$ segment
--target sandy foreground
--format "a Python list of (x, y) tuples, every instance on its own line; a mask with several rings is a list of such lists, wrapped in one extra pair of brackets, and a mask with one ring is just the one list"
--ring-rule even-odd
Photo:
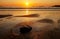
[[(17, 17), (11, 17), (11, 18), (2, 18), (2, 19), (0, 19), (0, 37), (1, 39), (25, 39), (26, 38), (27, 39), (27, 36), (29, 39), (52, 39), (53, 38), (53, 39), (58, 39), (60, 35), (60, 31), (59, 31), (60, 29), (59, 29), (60, 27), (59, 26), (60, 24), (59, 24), (60, 22), (57, 21), (60, 19), (60, 15), (59, 14), (58, 15), (54, 14), (54, 16), (53, 15), (50, 16), (50, 15), (46, 17), (44, 17), (42, 19), (37, 19), (35, 18), (33, 19), (33, 18), (25, 18), (25, 20), (21, 20), (24, 19), (24, 18), (21, 19), (21, 18), (17, 18)], [(28, 25), (32, 27), (32, 29), (30, 33), (28, 33), (26, 35), (23, 36), (20, 34), (20, 32), (19, 32), (19, 28), (23, 27), (23, 26), (20, 25), (24, 25), (24, 27), (27, 27), (26, 25)], [(45, 20), (45, 22), (38, 22), (38, 20), (47, 19), (47, 18), (53, 20), (53, 23), (47, 23), (47, 21)], [(56, 30), (58, 31), (56, 32)], [(34, 19), (35, 19), (35, 20)], [(22, 37), (21, 36), (22, 36)], [(20, 37), (21, 37), (21, 38)]]

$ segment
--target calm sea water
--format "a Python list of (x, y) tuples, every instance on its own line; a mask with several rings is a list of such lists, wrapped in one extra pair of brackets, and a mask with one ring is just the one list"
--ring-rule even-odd
[[(8, 30), (15, 26), (17, 26), (15, 25), (22, 22), (31, 21), (35, 22), (35, 23), (30, 26), (34, 26), (36, 29), (37, 30), (41, 29), (39, 28), (40, 27), (38, 26), (43, 27), (46, 25), (50, 25), (48, 24), (41, 23), (43, 24), (41, 24), (35, 21), (43, 19), (52, 19), (55, 23), (57, 26), (57, 21), (60, 20), (60, 9), (8, 9), (2, 10), (4, 9), (1, 10), (0, 8), (0, 15), (4, 15), (8, 14), (9, 16), (9, 14), (14, 15), (10, 17), (0, 18), (0, 34), (3, 33), (9, 32), (8, 31)], [(14, 17), (16, 16), (25, 15), (29, 15), (30, 14), (38, 14), (40, 16), (38, 17)], [(16, 28), (15, 27), (15, 29), (16, 29)], [(18, 31), (17, 30), (17, 32), (18, 32)]]
[[(0, 15), (4, 15), (8, 14), (9, 16), (9, 14), (14, 15), (10, 17), (0, 18), (0, 26), (5, 26), (6, 24), (6, 26), (9, 25), (13, 26), (14, 25), (20, 23), (18, 22), (29, 21), (34, 21), (47, 18), (50, 19), (55, 20), (53, 21), (58, 21), (56, 20), (60, 19), (60, 9), (0, 9)], [(29, 15), (30, 14), (38, 14), (40, 16), (38, 17), (13, 17), (16, 16), (25, 15)], [(8, 23), (9, 24), (7, 24), (7, 23)]]
[[(60, 15), (60, 9), (0, 9), (0, 15), (9, 15), (10, 14), (14, 16), (24, 15), (35, 14), (41, 15), (39, 17), (42, 18), (47, 17), (45, 18), (49, 18), (49, 16), (52, 17), (53, 17), (53, 15), (56, 16), (58, 16), (57, 19)], [(54, 17), (54, 18), (55, 18), (56, 17)], [(52, 15), (52, 16), (51, 16), (51, 15)], [(38, 17), (37, 17), (37, 18), (38, 18)]]

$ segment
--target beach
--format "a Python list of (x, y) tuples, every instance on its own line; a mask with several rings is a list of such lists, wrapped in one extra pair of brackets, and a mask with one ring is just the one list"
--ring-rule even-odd
[[(24, 26), (28, 25), (32, 27), (32, 29), (30, 33), (30, 37), (28, 33), (27, 36), (31, 38), (32, 39), (33, 38), (34, 39), (46, 39), (44, 38), (48, 39), (52, 39), (49, 37), (48, 38), (48, 34), (45, 34), (51, 31), (52, 30), (53, 31), (56, 27), (57, 29), (60, 28), (59, 25), (60, 25), (58, 20), (60, 20), (60, 11), (5, 11), (2, 12), (1, 10), (0, 12), (5, 13), (4, 12), (7, 14), (9, 12), (13, 12), (9, 14), (13, 14), (14, 15), (10, 17), (0, 18), (0, 38), (3, 39), (13, 39), (11, 38), (15, 39), (14, 35), (12, 33), (11, 35), (11, 30), (14, 31), (12, 32), (16, 34), (16, 39), (18, 39), (20, 35), (18, 34), (20, 33), (19, 30), (21, 24), (25, 25)], [(32, 14), (33, 12), (33, 14), (35, 13), (39, 14), (39, 17), (16, 17), (14, 16), (22, 15), (23, 12), (24, 15), (24, 12), (27, 13)], [(51, 22), (47, 22), (47, 20), (43, 21), (39, 21), (44, 19), (48, 19), (49, 21), (49, 19), (53, 21), (51, 24)], [(21, 14), (19, 14), (20, 12)], [(17, 14), (14, 14), (15, 13)], [(26, 15), (26, 14), (25, 13), (25, 15)], [(55, 31), (54, 30), (54, 32), (55, 32)], [(59, 32), (58, 31), (58, 33), (59, 33)], [(58, 35), (57, 34), (57, 36), (58, 36)], [(12, 36), (14, 37), (11, 37)], [(17, 36), (18, 36), (18, 37), (17, 38)], [(40, 37), (41, 38), (39, 38), (39, 37)]]

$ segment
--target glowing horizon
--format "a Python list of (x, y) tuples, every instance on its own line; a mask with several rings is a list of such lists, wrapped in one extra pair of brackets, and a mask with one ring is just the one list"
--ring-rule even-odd
[(60, 0), (0, 0), (0, 6), (20, 6), (25, 7), (23, 6), (27, 7), (28, 5), (28, 7), (33, 6), (47, 6), (56, 5), (60, 5)]

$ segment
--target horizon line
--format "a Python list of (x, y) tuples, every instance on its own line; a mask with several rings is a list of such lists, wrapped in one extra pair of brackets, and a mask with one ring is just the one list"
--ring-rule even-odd
[(37, 8), (0, 8), (1, 9), (60, 9), (60, 7), (39, 7)]

